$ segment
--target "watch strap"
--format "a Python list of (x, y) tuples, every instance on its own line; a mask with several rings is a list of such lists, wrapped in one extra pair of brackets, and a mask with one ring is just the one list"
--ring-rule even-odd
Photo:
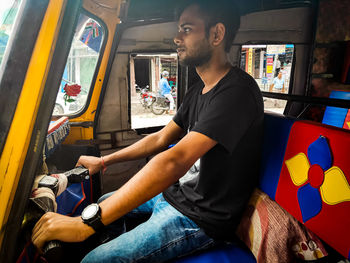
[(106, 226), (102, 223), (101, 218), (101, 217), (99, 214), (99, 216), (93, 219), (89, 222), (87, 222), (88, 225), (92, 227), (95, 231), (96, 232), (97, 232), (104, 228)]

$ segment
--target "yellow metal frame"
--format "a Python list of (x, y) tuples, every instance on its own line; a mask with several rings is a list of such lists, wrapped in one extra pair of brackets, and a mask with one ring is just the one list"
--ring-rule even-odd
[[(23, 164), (26, 157), (30, 140), (32, 135), (34, 124), (37, 114), (51, 62), (63, 16), (66, 0), (51, 0), (48, 6), (32, 55), (21, 93), (18, 102), (11, 126), (1, 155), (0, 164), (0, 226), (1, 228), (6, 224), (16, 190), (20, 175), (22, 171)], [(0, 234), (0, 247), (3, 239), (3, 231)], [(44, 134), (36, 134), (37, 138)], [(34, 151), (39, 150), (34, 147)]]
[[(0, 164), (0, 227), (1, 229), (6, 225), (18, 184), (25, 158), (26, 158), (29, 145), (32, 135), (35, 121), (50, 67), (59, 31), (62, 21), (67, 0), (50, 0), (49, 4), (40, 29), (32, 55), (10, 129), (1, 155)], [(116, 28), (120, 21), (118, 17), (122, 0), (112, 0), (114, 1), (101, 0), (101, 2), (106, 1), (107, 5), (99, 5), (93, 0), (84, 0), (84, 8), (101, 19), (106, 24), (108, 33), (105, 47), (92, 95), (88, 108), (85, 113), (77, 118), (71, 120), (71, 122), (93, 122), (99, 99), (107, 66), (111, 52), (112, 44)], [(88, 140), (93, 138), (93, 128), (72, 127), (70, 134), (65, 143), (73, 143), (77, 140)], [(0, 235), (0, 246), (2, 245), (4, 234), (1, 230)], [(47, 134), (35, 134), (36, 139)], [(34, 152), (41, 149), (35, 147)]]

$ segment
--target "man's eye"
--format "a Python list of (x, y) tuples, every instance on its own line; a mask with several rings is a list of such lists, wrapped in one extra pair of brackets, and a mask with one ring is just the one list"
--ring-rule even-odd
[(182, 32), (183, 33), (187, 33), (191, 31), (191, 28), (187, 27), (181, 27), (183, 28), (179, 28), (178, 32), (181, 33)]

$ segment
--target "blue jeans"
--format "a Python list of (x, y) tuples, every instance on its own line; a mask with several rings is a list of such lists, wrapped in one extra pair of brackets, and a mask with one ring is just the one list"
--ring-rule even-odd
[[(161, 194), (159, 195), (130, 212), (125, 216), (132, 218), (146, 214), (151, 215), (147, 221), (139, 225), (130, 231), (124, 233), (110, 241), (99, 246), (86, 255), (82, 262), (86, 263), (89, 262), (164, 262), (174, 258), (180, 257), (202, 249), (210, 247), (214, 245), (214, 240), (206, 235), (192, 220), (182, 214), (167, 202)], [(125, 226), (117, 220), (115, 230), (116, 232), (125, 230)], [(100, 201), (111, 195), (112, 193), (103, 196)], [(113, 229), (113, 223), (109, 229)]]

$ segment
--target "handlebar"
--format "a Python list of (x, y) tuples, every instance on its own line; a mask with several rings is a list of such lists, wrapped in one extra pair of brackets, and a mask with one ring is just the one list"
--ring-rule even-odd
[[(76, 167), (70, 170), (63, 173), (67, 181), (65, 184), (64, 189), (60, 189), (60, 180), (62, 177), (51, 176), (49, 175), (45, 176), (40, 180), (38, 184), (38, 188), (46, 187), (51, 190), (56, 197), (66, 189), (67, 185), (74, 183), (79, 183), (89, 178), (89, 171), (85, 167), (79, 166), (81, 167)], [(44, 246), (43, 251), (43, 255), (47, 262), (52, 263), (57, 263), (62, 261), (63, 253), (63, 246), (61, 241), (55, 240), (47, 242)], [(46, 212), (54, 212), (54, 207), (49, 205), (48, 204), (46, 208), (40, 207), (43, 213), (40, 217)], [(44, 198), (51, 199), (49, 197), (40, 197)], [(48, 200), (46, 200), (49, 204)]]

